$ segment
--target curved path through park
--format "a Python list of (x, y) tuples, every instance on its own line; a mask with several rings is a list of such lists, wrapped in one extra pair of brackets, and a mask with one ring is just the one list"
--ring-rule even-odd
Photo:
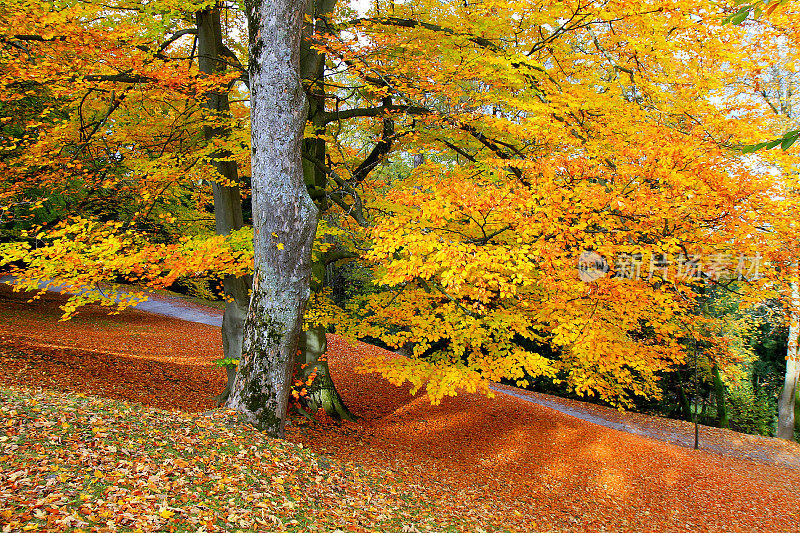
[[(694, 447), (694, 425), (688, 422), (626, 412), (584, 402), (576, 401), (497, 384), (491, 386), (493, 391), (558, 411), (562, 414), (611, 429), (645, 437), (687, 448)], [(789, 468), (800, 471), (800, 455), (795, 447), (773, 438), (743, 434), (729, 430), (700, 425), (700, 449), (721, 455)], [(188, 302), (182, 298), (151, 293), (148, 300), (135, 305), (136, 310), (186, 321), (219, 327), (222, 323), (222, 310)], [(1, 283), (13, 284), (13, 279), (7, 276), (0, 278)], [(48, 289), (56, 292), (59, 287), (53, 286)]]

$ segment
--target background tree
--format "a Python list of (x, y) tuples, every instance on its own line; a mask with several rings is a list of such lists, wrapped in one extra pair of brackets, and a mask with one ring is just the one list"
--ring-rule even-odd
[[(136, 237), (138, 250), (146, 244), (168, 244), (201, 228), (188, 220), (202, 200), (202, 192), (190, 178), (202, 177), (203, 146), (198, 141), (198, 108), (193, 97), (206, 90), (182, 61), (174, 61), (167, 55), (174, 49), (188, 55), (178, 42), (189, 30), (155, 15), (149, 27), (129, 24), (138, 15), (136, 9), (111, 11), (98, 18), (99, 5), (33, 3), (7, 4), (3, 13), (9, 26), (21, 31), (19, 35), (4, 35), (3, 98), (11, 103), (23, 96), (19, 88), (25, 85), (57, 97), (60, 107), (58, 120), (30, 121), (19, 126), (36, 128), (36, 135), (23, 135), (23, 145), (5, 160), (4, 196), (10, 201), (3, 213), (9, 231), (4, 241), (26, 240), (35, 250), (22, 250), (42, 267), (37, 271), (30, 260), (25, 270), (32, 285), (56, 276), (79, 285), (110, 278), (115, 270), (112, 254), (105, 266), (95, 261), (78, 262), (76, 257), (59, 265), (58, 251), (46, 246), (48, 232), (59, 225), (90, 228), (98, 245), (106, 238), (109, 250), (119, 245), (113, 241), (125, 232)], [(97, 292), (83, 293), (84, 302), (88, 297), (104, 298)], [(51, 107), (41, 110), (41, 117), (53, 116)], [(208, 78), (205, 83), (216, 84), (216, 78)], [(108, 60), (91, 61), (107, 55)]]
[[(793, 108), (796, 85), (796, 77), (790, 68), (783, 68), (795, 60), (797, 52), (796, 32), (797, 24), (790, 12), (778, 9), (789, 3), (781, 0), (759, 3), (737, 3), (742, 4), (737, 11), (724, 19), (723, 23), (742, 24), (752, 15), (757, 22), (748, 25), (755, 34), (765, 30), (774, 32), (773, 39), (753, 45), (754, 54), (770, 66), (746, 81), (754, 91), (768, 106), (777, 119), (774, 128), (786, 129), (787, 123), (790, 129), (779, 138), (745, 146), (741, 149), (745, 153), (754, 153), (764, 148), (768, 149), (778, 147), (785, 151), (793, 145), (800, 134), (796, 127)], [(798, 383), (800, 379), (800, 366), (797, 348), (800, 331), (800, 315), (798, 295), (798, 272), (796, 259), (789, 259), (783, 263), (785, 286), (784, 292), (787, 311), (788, 336), (784, 377), (778, 400), (778, 416), (775, 436), (789, 440), (794, 438), (799, 422), (794, 415), (800, 405)], [(783, 194), (797, 198), (796, 173), (796, 162), (784, 160), (783, 164), (776, 165), (780, 171), (789, 175)], [(794, 223), (784, 221), (783, 232), (778, 232), (770, 227), (768, 231), (781, 234), (786, 240), (784, 246), (792, 258), (797, 254), (796, 244), (797, 240)]]
[[(244, 324), (249, 304), (249, 291), (252, 281), (249, 275), (242, 276), (226, 275), (223, 281), (225, 304), (222, 328), (224, 359), (227, 377), (226, 389), (215, 398), (219, 404), (224, 404), (229, 396), (236, 372), (236, 362), (241, 358)], [(231, 153), (223, 149), (212, 155), (212, 162), (220, 178), (212, 183), (213, 191), (216, 234), (227, 235), (243, 228), (242, 200), (237, 160), (232, 159)], [(200, 72), (207, 74), (224, 73), (229, 70), (229, 63), (241, 69), (241, 64), (234, 53), (224, 45), (222, 36), (221, 3), (217, 2), (212, 8), (197, 12), (197, 30), (198, 64)], [(205, 106), (217, 126), (209, 124), (204, 127), (204, 134), (207, 142), (213, 142), (222, 137), (230, 136), (229, 101), (227, 90), (209, 92)]]
[[(220, 19), (206, 1), (185, 6), (199, 11), (196, 19), (165, 5), (109, 5), (14, 2), (3, 9), (6, 22), (21, 34), (4, 36), (3, 91), (9, 102), (19, 101), (21, 84), (60, 95), (58, 121), (39, 121), (37, 136), (24, 136), (25, 147), (8, 155), (3, 191), (7, 199), (4, 263), (18, 260), (17, 281), (23, 288), (38, 289), (41, 283), (67, 283), (73, 294), (66, 308), (68, 312), (91, 300), (121, 307), (145, 296), (127, 288), (123, 293), (97, 284), (126, 281), (160, 287), (212, 271), (231, 272), (224, 284), (238, 299), (238, 310), (247, 305), (247, 288), (236, 277), (250, 272), (252, 252), (241, 241), (241, 232), (228, 239), (221, 237), (243, 226), (236, 161), (249, 152), (231, 126), (245, 121), (240, 108), (230, 113), (227, 94), (239, 71), (220, 67), (220, 55), (234, 56), (221, 40)], [(225, 334), (225, 348), (239, 354), (235, 335)], [(210, 211), (216, 212), (219, 237), (212, 237)], [(225, 332), (236, 328), (230, 308), (225, 319)], [(213, 182), (213, 198), (207, 187)]]

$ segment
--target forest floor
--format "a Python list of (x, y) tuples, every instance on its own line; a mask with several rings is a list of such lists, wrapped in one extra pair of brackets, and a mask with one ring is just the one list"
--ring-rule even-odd
[[(224, 386), (224, 371), (211, 363), (222, 353), (219, 328), (131, 310), (115, 315), (93, 305), (68, 322), (59, 322), (61, 295), (47, 294), (33, 302), (2, 285), (0, 297), (0, 530), (167, 531), (250, 531), (254, 530), (335, 531), (742, 531), (797, 532), (800, 528), (800, 448), (795, 444), (704, 427), (700, 438), (712, 449), (698, 450), (604, 427), (510, 395), (460, 394), (435, 406), (378, 377), (352, 372), (364, 354), (377, 348), (330, 336), (329, 358), (334, 378), (348, 406), (361, 418), (355, 423), (322, 424), (294, 418), (287, 432), (288, 444), (270, 440), (237, 423), (234, 413), (214, 409), (210, 398)], [(539, 403), (550, 402), (661, 435), (687, 434), (689, 425), (536, 394)]]

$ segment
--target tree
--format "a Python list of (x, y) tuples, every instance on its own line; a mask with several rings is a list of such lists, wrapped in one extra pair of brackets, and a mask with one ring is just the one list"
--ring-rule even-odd
[[(8, 103), (24, 102), (24, 87), (31, 88), (59, 107), (56, 115), (47, 106), (37, 111), (39, 120), (19, 113), (20, 147), (5, 153), (4, 198), (9, 202), (4, 210), (3, 264), (19, 261), (15, 273), (23, 288), (38, 289), (40, 282), (68, 283), (73, 293), (64, 311), (68, 314), (91, 300), (120, 308), (145, 296), (96, 286), (122, 280), (158, 287), (168, 286), (177, 279), (219, 269), (227, 295), (231, 298), (223, 323), (223, 345), (228, 361), (237, 359), (241, 350), (241, 328), (248, 301), (248, 282), (252, 253), (241, 243), (243, 221), (236, 160), (242, 152), (231, 125), (242, 121), (241, 107), (232, 115), (227, 94), (239, 71), (223, 67), (235, 56), (222, 42), (219, 9), (202, 2), (185, 6), (201, 10), (187, 20), (168, 5), (150, 4), (146, 10), (130, 6), (17, 2), (7, 5), (2, 15), (20, 34), (3, 35), (3, 96)], [(212, 183), (218, 237), (209, 236), (206, 207), (211, 200), (205, 190)], [(38, 123), (36, 136), (23, 135), (25, 123)], [(191, 48), (185, 37), (195, 37)]]
[[(27, 28), (23, 36), (11, 35), (9, 51), (18, 53), (23, 71), (8, 77), (9, 101), (14, 101), (16, 79), (28, 80), (37, 86), (45, 86), (41, 70), (31, 68), (30, 51), (36, 46), (45, 55), (58, 50), (60, 67), (47, 72), (56, 87), (63, 82), (64, 72), (83, 72), (85, 84), (65, 84), (64, 112), (60, 118), (66, 125), (83, 117), (93, 96), (111, 86), (125, 97), (108, 110), (106, 121), (114, 128), (98, 129), (93, 138), (83, 139), (87, 151), (105, 150), (109, 157), (91, 159), (94, 163), (105, 160), (104, 175), (112, 174), (124, 182), (129, 195), (115, 205), (133, 212), (128, 216), (173, 220), (177, 212), (166, 214), (156, 207), (178, 189), (203, 211), (210, 200), (201, 189), (212, 183), (216, 234), (226, 239), (199, 237), (176, 243), (185, 236), (179, 231), (155, 245), (145, 229), (124, 222), (118, 226), (119, 213), (109, 213), (107, 223), (99, 222), (84, 210), (84, 220), (70, 220), (77, 202), (67, 198), (63, 203), (64, 212), (52, 215), (47, 220), (57, 231), (38, 224), (41, 215), (22, 225), (20, 215), (10, 221), (18, 227), (17, 234), (9, 236), (3, 262), (19, 261), (25, 266), (16, 272), (23, 287), (37, 288), (41, 280), (73, 283), (68, 313), (93, 300), (121, 307), (145, 295), (116, 299), (124, 293), (94, 289), (93, 284), (124, 279), (157, 287), (171, 284), (177, 277), (216, 270), (221, 274), (227, 303), (223, 323), (223, 345), (229, 386), (216, 399), (224, 403), (235, 377), (235, 363), (240, 358), (244, 319), (249, 301), (251, 258), (241, 244), (243, 221), (237, 166), (250, 167), (249, 157), (242, 159), (234, 126), (248, 125), (241, 112), (243, 105), (231, 114), (228, 93), (243, 72), (240, 62), (221, 37), (220, 3), (199, 2), (192, 18), (170, 12), (169, 6), (150, 5), (145, 15), (139, 9), (107, 5), (104, 20), (111, 17), (124, 20), (131, 12), (148, 26), (146, 36), (153, 40), (161, 38), (160, 32), (171, 32), (162, 44), (143, 43), (142, 27), (121, 25), (120, 36), (103, 34), (89, 39), (106, 45), (97, 48), (100, 65), (103, 53), (122, 59), (117, 71), (137, 70), (138, 76), (88, 72), (70, 56), (79, 47), (73, 34), (87, 29), (102, 33), (105, 28), (80, 23), (96, 12), (92, 4), (61, 12), (61, 17), (42, 17), (23, 4), (8, 11), (28, 24), (40, 18), (48, 21), (43, 28)], [(181, 123), (168, 114), (163, 123), (148, 117), (147, 106), (130, 94), (158, 95), (157, 78), (136, 63), (152, 49), (156, 50), (152, 66), (156, 73), (170, 65), (176, 78), (162, 80), (164, 86), (184, 88), (169, 104), (173, 109), (183, 105), (186, 115)], [(29, 154), (18, 147), (6, 156), (14, 155), (14, 170), (7, 181), (16, 185), (5, 190), (17, 212), (24, 206), (52, 205), (53, 191), (43, 191), (35, 180), (20, 179), (28, 167), (22, 163), (41, 149), (29, 144)], [(330, 408), (332, 416), (349, 416), (330, 379), (324, 358), (316, 360), (324, 351), (324, 341), (313, 343), (323, 351), (313, 357), (314, 365), (304, 365), (304, 373), (316, 368), (312, 396), (317, 403)], [(194, 43), (176, 55), (189, 56), (191, 61), (173, 60), (168, 53), (184, 36), (194, 37)], [(140, 150), (144, 135), (131, 140), (128, 131), (168, 140), (166, 146)], [(149, 182), (148, 169), (157, 168), (166, 179), (163, 187)], [(140, 106), (149, 123), (143, 125), (127, 107)], [(54, 191), (69, 190), (69, 176), (60, 181), (53, 179)], [(134, 204), (141, 196), (152, 200), (138, 215)], [(28, 243), (18, 238), (20, 230), (37, 236), (38, 242)], [(321, 260), (329, 262), (343, 256), (341, 251), (325, 253)], [(66, 130), (60, 144), (73, 144), (71, 128)], [(309, 56), (315, 73), (324, 67), (324, 62)], [(59, 35), (55, 46), (38, 34)], [(189, 172), (195, 183), (175, 179)], [(169, 161), (186, 161), (186, 167), (177, 169)], [(129, 58), (136, 65), (126, 70), (123, 58)], [(90, 192), (106, 190), (91, 184), (84, 189)], [(197, 57), (199, 73), (190, 68)], [(98, 263), (97, 252), (109, 250)], [(197, 212), (183, 218), (205, 218)], [(79, 114), (70, 108), (80, 101)], [(182, 147), (180, 155), (172, 151), (173, 146)], [(319, 197), (325, 200), (324, 180)], [(134, 158), (146, 152), (141, 164)], [(19, 187), (33, 181), (31, 190)], [(104, 209), (116, 204), (98, 202)], [(138, 40), (131, 39), (130, 32), (137, 33)], [(53, 7), (42, 3), (44, 12)], [(24, 50), (15, 40), (26, 43)], [(137, 163), (146, 168), (141, 174)]]
[(304, 181), (301, 154), (307, 107), (299, 72), (300, 43), (305, 3), (298, 0), (248, 1), (245, 5), (249, 31), (253, 190), (254, 264), (251, 303), (245, 323), (242, 356), (228, 405), (239, 411), (248, 422), (273, 436), (282, 436), (286, 417), (291, 374), (302, 326), (303, 313), (310, 293), (311, 255), (317, 222), (317, 210), (307, 192)]
[(26, 287), (38, 288), (38, 282), (56, 277), (75, 286), (69, 309), (92, 299), (114, 304), (114, 296), (96, 290), (82, 291), (98, 282), (122, 279), (168, 284), (183, 272), (178, 261), (170, 264), (180, 237), (202, 234), (202, 225), (182, 220), (196, 218), (195, 204), (203, 202), (203, 190), (189, 179), (207, 177), (197, 101), (208, 88), (225, 81), (214, 75), (199, 80), (186, 62), (172, 58), (190, 53), (180, 40), (193, 32), (156, 10), (144, 26), (129, 24), (130, 19), (140, 21), (137, 10), (84, 3), (14, 2), (3, 6), (4, 23), (20, 33), (2, 35), (2, 98), (11, 107), (29, 97), (25, 93), (39, 93), (46, 104), (35, 119), (18, 115), (22, 143), (16, 144), (4, 135), (5, 152), (3, 181), (5, 262), (15, 256), (26, 264), (18, 272)]
[[(236, 362), (241, 358), (245, 315), (249, 305), (249, 289), (252, 283), (251, 276), (226, 275), (223, 280), (224, 294), (226, 302), (222, 326), (223, 354), (227, 377), (226, 388), (214, 399), (220, 404), (227, 402), (236, 372)], [(212, 155), (212, 162), (221, 179), (212, 183), (216, 232), (220, 235), (226, 235), (243, 228), (242, 201), (239, 185), (238, 163), (231, 159), (231, 154), (223, 150)], [(227, 64), (232, 61), (239, 64), (235, 55), (223, 44), (219, 2), (211, 8), (196, 13), (197, 27), (198, 63), (200, 72), (208, 74), (227, 72)], [(230, 123), (224, 115), (229, 113), (228, 90), (208, 92), (206, 106), (218, 123)], [(206, 125), (203, 132), (207, 141), (212, 142), (229, 133), (230, 127)]]
[[(300, 5), (247, 3), (250, 31), (256, 268), (240, 371), (228, 403), (273, 435), (281, 435), (290, 375), (311, 273), (354, 251), (313, 243), (317, 204), (360, 249), (382, 290), (350, 304), (350, 317), (335, 326), (356, 336), (376, 337), (393, 346), (414, 345), (411, 360), (367, 361), (365, 368), (425, 388), (434, 402), (462, 387), (489, 392), (486, 380), (558, 379), (580, 394), (594, 394), (617, 405), (630, 405), (631, 397), (657, 394), (658, 375), (686, 358), (680, 338), (696, 330), (694, 279), (685, 273), (703, 259), (708, 270), (737, 267), (714, 260), (718, 255), (754, 257), (757, 251), (770, 251), (765, 273), (776, 283), (789, 255), (760, 229), (772, 226), (781, 237), (791, 235), (787, 206), (779, 201), (778, 186), (729, 149), (729, 139), (758, 140), (771, 128), (763, 110), (737, 99), (750, 92), (736, 83), (741, 72), (753, 73), (760, 67), (740, 51), (748, 33), (718, 28), (703, 2), (587, 4), (582, 2), (481, 4), (436, 1), (377, 6), (373, 16), (352, 20), (337, 18), (328, 2), (307, 9), (316, 19), (304, 26), (315, 47), (301, 52)], [(219, 37), (202, 40), (204, 71), (199, 77), (172, 59), (194, 54), (178, 39), (199, 27), (215, 30), (212, 3), (203, 2), (191, 8), (212, 18), (163, 24), (141, 36), (84, 24), (115, 60), (96, 72), (69, 55), (85, 37), (49, 42), (53, 27), (35, 28), (5, 40), (14, 58), (7, 71), (35, 80), (41, 92), (48, 84), (17, 41), (70, 65), (52, 75), (74, 132), (87, 130), (109, 145), (100, 158), (134, 197), (160, 198), (157, 190), (196, 192), (190, 184), (169, 182), (179, 173), (170, 156), (198, 177), (234, 175), (223, 167), (232, 151), (222, 95), (237, 73), (220, 72)], [(85, 282), (119, 275), (138, 280), (172, 279), (180, 273), (206, 270), (209, 260), (230, 276), (244, 272), (223, 258), (241, 232), (178, 243), (152, 242), (142, 227), (92, 215), (85, 223), (62, 216), (63, 226), (36, 231), (45, 246), (9, 247), (28, 267), (79, 264)], [(146, 143), (132, 105), (141, 90), (143, 106), (159, 97), (157, 88), (195, 97), (209, 111), (201, 122), (196, 104), (185, 109), (180, 139), (158, 130), (161, 152)], [(37, 175), (42, 158), (27, 158), (10, 142), (14, 177)], [(577, 263), (587, 256), (608, 273), (588, 283), (578, 279)], [(63, 191), (76, 175), (68, 157), (50, 166)], [(310, 94), (308, 139), (297, 135), (306, 118), (300, 79)], [(81, 156), (94, 145), (62, 132), (62, 139)], [(745, 299), (770, 293), (767, 283), (747, 284)], [(730, 355), (723, 338), (711, 352), (722, 365)], [(137, 221), (148, 219), (153, 203), (134, 209)], [(24, 110), (23, 91), (9, 83), (9, 91)], [(321, 348), (325, 333), (315, 326), (311, 343)], [(426, 163), (411, 166), (411, 153), (426, 152)], [(66, 24), (79, 36), (84, 14)], [(208, 161), (218, 170), (202, 172), (194, 159)], [(88, 130), (79, 122), (92, 104)], [(727, 284), (725, 276), (708, 274), (715, 284)], [(327, 57), (335, 74), (320, 67)]]
[[(326, 357), (327, 345), (324, 325), (308, 323), (303, 331), (300, 343), (300, 355), (295, 366), (296, 381), (306, 383), (307, 394), (298, 398), (303, 407), (314, 412), (321, 408), (332, 418), (352, 418), (337, 392), (329, 372)], [(224, 281), (226, 306), (223, 322), (223, 345), (228, 379), (226, 389), (216, 399), (221, 403), (225, 403), (236, 375), (236, 362), (240, 359), (244, 320), (249, 302), (250, 277), (226, 276)], [(222, 42), (220, 15), (220, 3), (213, 8), (198, 13), (198, 54), (201, 73), (225, 72), (229, 64), (241, 70), (241, 62)], [(317, 110), (324, 111), (324, 88), (321, 83), (324, 73), (324, 56), (310, 48), (310, 39), (304, 38), (301, 43), (300, 68), (304, 82), (304, 89), (312, 104), (309, 108), (309, 117), (313, 122)], [(214, 205), (217, 233), (225, 235), (242, 227), (241, 201), (238, 186), (227, 186), (214, 182)], [(303, 165), (306, 184), (316, 199), (316, 204), (321, 211), (326, 211), (326, 176), (305, 157)], [(224, 183), (235, 184), (239, 182), (236, 162), (230, 159), (230, 154), (220, 153), (214, 164)], [(304, 22), (304, 29), (314, 33), (314, 12), (330, 13), (334, 2), (310, 2), (307, 10), (311, 22)], [(315, 131), (315, 137), (304, 140), (303, 150), (324, 161), (325, 142)], [(227, 112), (227, 91), (209, 93), (207, 107), (219, 114)], [(320, 268), (345, 256), (340, 253), (321, 253), (314, 257)], [(206, 139), (211, 141), (228, 134), (220, 128), (205, 127)], [(314, 290), (321, 290), (321, 280)], [(318, 274), (315, 278), (325, 278)]]
[[(761, 110), (743, 102), (737, 74), (760, 69), (737, 46), (748, 38), (745, 32), (723, 30), (698, 1), (666, 5), (645, 2), (600, 8), (580, 3), (479, 5), (441, 2), (386, 8), (388, 15), (332, 22), (326, 52), (345, 65), (362, 97), (376, 105), (336, 108), (338, 119), (374, 120), (373, 131), (389, 116), (409, 141), (392, 148), (436, 154), (390, 190), (378, 172), (363, 182), (366, 210), (376, 214), (367, 238), (368, 258), (385, 292), (358, 302), (352, 336), (379, 337), (392, 346), (416, 343), (412, 360), (368, 361), (366, 368), (425, 389), (434, 402), (461, 387), (487, 389), (481, 378), (518, 380), (544, 375), (566, 382), (575, 391), (627, 406), (632, 396), (657, 394), (658, 374), (685, 359), (685, 348), (676, 340), (692, 328), (696, 296), (688, 270), (704, 270), (713, 284), (730, 285), (731, 278), (747, 278), (746, 293), (763, 293), (765, 284), (736, 269), (741, 258), (749, 269), (768, 247), (758, 228), (772, 223), (763, 215), (775, 212), (774, 181), (748, 168), (745, 160), (728, 148), (727, 138), (756, 138), (770, 127)], [(592, 283), (581, 283), (574, 268), (585, 249), (604, 257), (611, 272)], [(764, 278), (776, 273), (785, 257), (771, 242), (771, 264), (762, 264)], [(721, 357), (734, 357), (723, 338), (715, 348)], [(535, 349), (536, 344), (552, 346), (555, 358)], [(734, 119), (742, 112), (754, 118), (748, 125)], [(346, 155), (331, 165), (351, 166)], [(719, 57), (730, 67), (720, 71)]]
[(800, 374), (800, 358), (798, 354), (798, 337), (800, 333), (800, 316), (796, 310), (800, 305), (800, 291), (797, 280), (791, 283), (791, 296), (790, 305), (792, 309), (790, 317), (786, 362), (786, 366), (783, 385), (778, 402), (778, 418), (776, 430), (776, 437), (788, 440), (793, 440), (797, 421), (795, 417), (795, 409), (798, 392), (798, 381)]
[[(792, 258), (784, 262), (784, 272), (788, 272), (788, 304), (788, 337), (784, 381), (778, 400), (778, 415), (776, 437), (793, 441), (796, 428), (800, 426), (800, 420), (796, 420), (796, 412), (800, 402), (800, 390), (797, 385), (800, 380), (800, 357), (797, 349), (800, 332), (800, 301), (798, 297), (798, 272), (796, 259)], [(754, 80), (758, 95), (764, 100), (779, 121), (792, 123), (795, 119), (793, 96), (796, 85), (794, 73), (783, 70), (774, 62), (790, 63), (796, 54), (797, 43), (789, 40), (788, 45), (765, 50), (757, 50), (772, 64), (765, 75), (756, 76)], [(769, 1), (752, 3), (736, 2), (743, 5), (733, 14), (725, 18), (723, 23), (742, 24), (752, 14), (758, 20), (762, 14), (767, 15), (761, 22), (767, 25), (774, 25), (780, 34), (788, 34), (783, 28), (792, 27), (791, 20), (776, 16), (771, 17), (781, 5), (788, 4), (786, 0)], [(755, 153), (762, 149), (780, 148), (784, 151), (788, 150), (800, 136), (800, 131), (793, 128), (778, 138), (742, 147), (743, 153)], [(786, 248), (796, 257), (796, 237), (791, 221), (782, 234), (787, 236)], [(790, 181), (786, 188), (786, 194), (797, 197), (797, 186)], [(796, 173), (796, 165), (789, 164), (789, 173)]]

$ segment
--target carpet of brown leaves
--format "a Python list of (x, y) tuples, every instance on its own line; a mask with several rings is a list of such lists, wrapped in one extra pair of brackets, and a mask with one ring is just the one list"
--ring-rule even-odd
[[(345, 463), (386, 469), (418, 491), (419, 498), (436, 503), (443, 513), (469, 517), (472, 522), (522, 531), (588, 531), (800, 532), (800, 471), (738, 456), (698, 451), (597, 426), (511, 396), (499, 395), (493, 399), (466, 393), (431, 406), (424, 397), (410, 397), (406, 388), (392, 386), (378, 377), (352, 372), (365, 352), (378, 348), (352, 344), (332, 335), (329, 356), (336, 383), (350, 408), (362, 418), (354, 424), (308, 424), (298, 418), (288, 429), (288, 438)], [(211, 408), (210, 398), (224, 385), (224, 373), (210, 362), (220, 354), (220, 334), (215, 328), (129, 311), (110, 317), (100, 308), (89, 309), (68, 323), (57, 323), (59, 295), (46, 295), (41, 301), (26, 303), (27, 297), (0, 288), (0, 383), (103, 395), (169, 409), (196, 411)], [(735, 433), (706, 431), (718, 442), (737, 450)], [(800, 454), (797, 446), (780, 444), (774, 449), (781, 453)], [(745, 439), (747, 447), (757, 446), (757, 441)]]
[[(31, 294), (12, 292), (8, 285), (0, 284), (0, 364), (3, 368), (2, 383), (23, 386), (40, 386), (57, 390), (101, 395), (109, 398), (135, 401), (154, 407), (187, 411), (202, 411), (213, 407), (212, 397), (221, 391), (225, 384), (225, 372), (211, 362), (221, 357), (221, 336), (218, 328), (186, 322), (133, 310), (110, 316), (108, 309), (95, 305), (88, 306), (68, 322), (59, 322), (62, 312), (58, 307), (65, 299), (59, 294), (47, 293), (30, 303)], [(208, 308), (208, 312), (222, 314), (220, 310)]]

